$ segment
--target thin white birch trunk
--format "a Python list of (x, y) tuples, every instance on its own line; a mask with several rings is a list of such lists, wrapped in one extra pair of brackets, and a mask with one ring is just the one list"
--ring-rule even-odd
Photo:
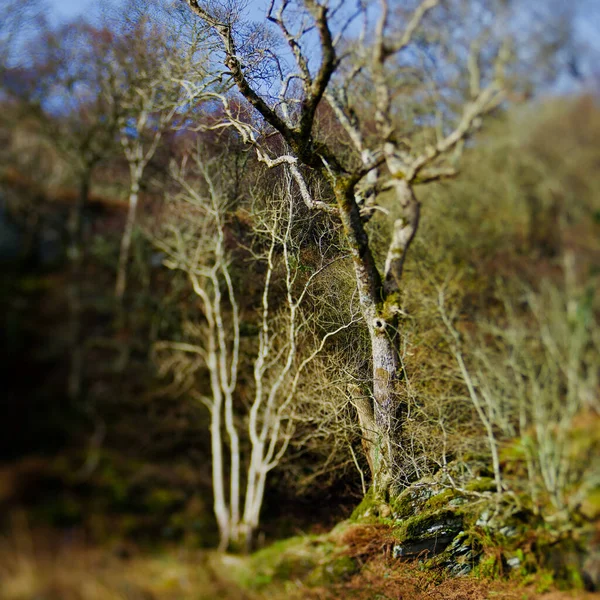
[(128, 209), (125, 227), (121, 240), (117, 271), (117, 276), (115, 288), (115, 295), (120, 304), (122, 303), (127, 285), (127, 274), (132, 240), (135, 227), (137, 209), (139, 197), (140, 183), (143, 175), (144, 165), (131, 166), (131, 182), (128, 200)]

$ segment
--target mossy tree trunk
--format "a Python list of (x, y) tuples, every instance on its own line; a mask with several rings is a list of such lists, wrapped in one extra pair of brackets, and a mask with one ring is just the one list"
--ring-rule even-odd
[(382, 277), (372, 254), (368, 237), (356, 198), (354, 182), (347, 178), (343, 184), (337, 184), (336, 194), (340, 217), (351, 251), (362, 313), (368, 329), (371, 345), (372, 373), (372, 404), (360, 403), (359, 416), (363, 438), (366, 442), (375, 493), (383, 498), (387, 495), (398, 465), (396, 450), (401, 429), (402, 411), (398, 393), (402, 374), (399, 355), (399, 341), (402, 333), (398, 330), (398, 315), (400, 311), (400, 285), (406, 253), (417, 230), (419, 219), (419, 204), (410, 186), (405, 181), (399, 181), (395, 184), (396, 194), (405, 215), (394, 224), (394, 231)]
[[(220, 97), (227, 117), (223, 121), (256, 150), (258, 159), (273, 169), (285, 164), (294, 177), (301, 198), (309, 209), (322, 211), (340, 220), (352, 257), (362, 315), (368, 329), (371, 343), (372, 373), (370, 406), (360, 398), (356, 403), (377, 495), (386, 496), (398, 466), (395, 449), (401, 441), (403, 413), (398, 391), (401, 377), (399, 323), (402, 275), (405, 258), (418, 227), (420, 207), (413, 190), (414, 184), (435, 181), (455, 174), (454, 162), (463, 142), (478, 125), (482, 116), (499, 106), (504, 99), (503, 66), (507, 58), (507, 47), (503, 44), (484, 70), (477, 53), (468, 55), (469, 97), (465, 97), (461, 112), (454, 104), (447, 122), (439, 122), (437, 139), (423, 146), (422, 133), (408, 134), (399, 127), (397, 97), (389, 77), (398, 76), (397, 57), (419, 36), (429, 12), (444, 8), (439, 0), (422, 0), (399, 21), (387, 0), (382, 0), (377, 19), (370, 20), (364, 12), (365, 23), (372, 21), (367, 46), (351, 41), (357, 53), (337, 56), (337, 44), (342, 34), (331, 30), (333, 12), (325, 1), (311, 0), (300, 4), (301, 19), (313, 27), (298, 27), (298, 13), (284, 12), (284, 7), (271, 2), (266, 18), (277, 27), (290, 48), (297, 68), (293, 74), (302, 90), (290, 102), (287, 97), (290, 73), (271, 83), (281, 86), (276, 102), (263, 94), (252, 78), (252, 69), (241, 58), (245, 41), (231, 25), (239, 15), (234, 2), (228, 12), (215, 12), (197, 0), (186, 0), (191, 11), (207, 25), (221, 45), (228, 75), (243, 97), (263, 117), (265, 124), (277, 132), (289, 153), (273, 155), (274, 149), (260, 136), (246, 118), (232, 111), (227, 96)], [(402, 216), (395, 221), (383, 270), (376, 265), (365, 227), (377, 209), (377, 194), (384, 190), (394, 191)], [(337, 145), (326, 135), (320, 137), (316, 126), (320, 104), (337, 119), (334, 139), (340, 139), (339, 130), (343, 129), (354, 150), (353, 160), (340, 156)], [(364, 95), (354, 86), (360, 72), (360, 91), (372, 86), (374, 114), (355, 101)], [(312, 49), (318, 38), (320, 62), (316, 64), (303, 50), (305, 44)], [(335, 203), (313, 195), (329, 187), (334, 193)], [(444, 120), (438, 105), (429, 107), (431, 122)], [(311, 189), (306, 174), (323, 182)], [(428, 108), (419, 96), (420, 110)], [(315, 34), (308, 43), (305, 33)], [(353, 68), (341, 69), (342, 62)]]

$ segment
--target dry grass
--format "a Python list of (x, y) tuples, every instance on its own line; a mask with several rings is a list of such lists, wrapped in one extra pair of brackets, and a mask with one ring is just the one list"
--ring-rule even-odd
[(326, 588), (312, 589), (303, 588), (294, 593), (277, 597), (293, 600), (425, 600), (599, 600), (600, 595), (582, 592), (561, 592), (555, 591), (545, 594), (538, 594), (531, 588), (527, 588), (508, 582), (491, 582), (468, 578), (442, 579), (434, 573), (421, 571), (415, 563), (402, 563), (398, 561), (390, 561), (381, 557), (368, 562), (357, 575), (346, 582)]
[(0, 599), (5, 600), (177, 600), (189, 598), (196, 600), (213, 600), (219, 598), (241, 599), (245, 596), (227, 583), (217, 580), (208, 568), (205, 553), (174, 548), (153, 553), (140, 553), (136, 548), (120, 545), (113, 548), (99, 548), (88, 545), (82, 535), (66, 533), (61, 535), (48, 532), (31, 533), (24, 516), (14, 518), (11, 534), (0, 539)]
[(395, 541), (391, 533), (391, 526), (383, 524), (370, 524), (368, 525), (360, 525), (354, 526), (345, 531), (340, 540), (343, 546), (346, 548), (345, 553), (353, 558), (356, 558), (363, 561), (379, 556), (388, 556)]
[[(467, 578), (445, 579), (441, 573), (421, 571), (416, 563), (405, 563), (385, 557), (390, 541), (389, 527), (384, 526), (355, 526), (344, 532), (338, 542), (346, 544), (347, 552), (362, 564), (360, 571), (346, 581), (321, 588), (309, 588), (299, 580), (278, 581), (258, 591), (244, 591), (227, 579), (228, 571), (214, 568), (215, 557), (204, 552), (187, 550), (174, 547), (152, 553), (121, 544), (112, 548), (92, 547), (82, 535), (40, 531), (30, 532), (25, 516), (21, 514), (14, 518), (11, 534), (0, 538), (0, 600), (346, 600), (600, 600), (600, 594), (555, 592), (543, 595), (509, 582), (491, 582)], [(219, 556), (217, 563), (227, 563), (229, 573), (248, 562), (245, 557), (230, 557), (229, 562)]]

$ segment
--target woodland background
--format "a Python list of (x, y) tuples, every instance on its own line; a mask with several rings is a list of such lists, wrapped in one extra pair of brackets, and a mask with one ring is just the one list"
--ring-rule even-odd
[[(393, 319), (399, 364), (394, 402), (403, 409), (387, 440), (395, 448), (381, 455), (360, 410), (374, 398), (372, 346), (343, 226), (332, 212), (334, 187), (306, 162), (300, 166), (313, 206), (306, 200), (289, 165), (269, 166), (290, 144), (264, 122), (228, 77), (211, 30), (183, 3), (124, 2), (88, 19), (53, 25), (39, 2), (3, 0), (0, 33), (0, 234), (3, 392), (0, 407), (0, 598), (119, 598), (398, 597), (402, 592), (425, 598), (530, 597), (556, 587), (598, 589), (599, 437), (600, 115), (596, 40), (578, 37), (576, 23), (590, 6), (571, 13), (561, 3), (521, 17), (528, 41), (512, 54), (501, 98), (473, 118), (457, 143), (442, 154), (456, 172), (410, 182), (421, 208), (419, 228), (407, 251)], [(453, 123), (473, 89), (470, 54), (442, 29), (433, 4), (412, 44), (432, 61), (389, 64), (390, 118), (413, 153), (436, 137), (436, 110)], [(293, 62), (256, 10), (233, 3), (206, 5), (220, 18), (231, 18), (245, 52), (240, 68), (266, 99), (276, 73), (266, 48)], [(363, 212), (374, 262), (382, 270), (400, 211), (393, 187), (375, 184), (353, 196)], [(361, 158), (327, 95), (318, 100), (309, 131), (342, 161), (360, 165)], [(372, 88), (352, 88), (354, 116), (368, 141), (380, 139)], [(441, 3), (473, 15), (503, 9), (503, 2)], [(440, 526), (454, 555), (429, 553), (430, 529)], [(500, 52), (500, 45), (478, 57), (483, 91)], [(391, 3), (401, 23), (426, 3)], [(386, 456), (386, 489), (376, 487), (378, 456)], [(293, 20), (319, 2), (289, 4)], [(290, 84), (290, 98), (302, 99), (306, 89)], [(259, 432), (266, 432), (262, 456), (255, 454)], [(470, 558), (457, 560), (458, 538)], [(349, 28), (347, 45), (352, 48), (359, 32)], [(348, 76), (343, 62), (330, 81)]]

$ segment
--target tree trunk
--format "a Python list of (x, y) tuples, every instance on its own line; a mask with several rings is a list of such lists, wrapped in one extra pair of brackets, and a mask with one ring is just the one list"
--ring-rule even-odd
[(212, 470), (213, 508), (217, 523), (220, 537), (219, 550), (223, 551), (227, 549), (231, 538), (231, 525), (225, 490), (225, 469), (223, 451), (222, 413), (223, 407), (223, 395), (221, 390), (218, 370), (217, 347), (213, 310), (209, 303), (205, 301), (205, 314), (209, 325), (208, 342), (208, 352), (207, 365), (209, 373), (212, 396), (212, 403), (210, 407), (211, 424), (210, 422)]
[(132, 179), (129, 196), (127, 220), (121, 241), (117, 272), (117, 276), (115, 290), (115, 295), (119, 303), (122, 304), (127, 284), (127, 272), (131, 246), (132, 239), (135, 225), (137, 208), (139, 196), (139, 183), (143, 174), (139, 168), (132, 172)]
[(239, 540), (243, 545), (247, 551), (251, 551), (255, 532), (258, 527), (261, 509), (264, 496), (266, 473), (264, 473), (264, 445), (261, 441), (254, 445), (251, 455), (250, 462), (247, 471), (247, 483), (244, 503), (243, 520), (241, 530), (243, 538)]
[(340, 216), (352, 255), (362, 314), (368, 328), (371, 342), (373, 372), (372, 393), (372, 407), (369, 412), (364, 402), (358, 403), (363, 437), (370, 449), (368, 454), (373, 483), (377, 494), (385, 498), (393, 480), (394, 456), (393, 435), (396, 429), (397, 388), (399, 361), (398, 357), (396, 327), (397, 319), (394, 313), (389, 317), (382, 316), (380, 307), (384, 305), (384, 293), (382, 281), (370, 249), (368, 237), (354, 195), (353, 187), (349, 182), (344, 185), (338, 185), (336, 189)]
[(219, 530), (220, 541), (218, 550), (225, 551), (229, 545), (231, 537), (231, 527), (230, 518), (225, 495), (225, 479), (222, 441), (222, 425), (221, 421), (222, 399), (218, 394), (213, 400), (213, 405), (211, 415), (211, 424), (210, 428), (211, 434), (212, 467), (213, 506)]
[(387, 321), (382, 317), (377, 317), (370, 328), (372, 352), (373, 374), (373, 408), (375, 428), (377, 440), (373, 477), (375, 492), (385, 498), (395, 475), (397, 465), (395, 448), (397, 443), (396, 434), (400, 428), (398, 417), (399, 404), (398, 399), (399, 369), (399, 361), (396, 329), (397, 319), (393, 318)]
[(370, 335), (372, 359), (372, 409), (368, 409), (364, 401), (355, 402), (359, 415), (363, 439), (369, 448), (368, 457), (374, 487), (377, 495), (385, 499), (400, 467), (397, 457), (403, 416), (398, 392), (402, 375), (400, 366), (398, 321), (401, 278), (406, 254), (418, 227), (420, 207), (411, 187), (406, 181), (397, 180), (394, 187), (400, 205), (404, 213), (402, 218), (396, 220), (385, 266), (385, 277), (382, 279), (371, 252), (368, 237), (354, 195), (354, 188), (348, 180), (336, 185), (336, 197), (344, 230), (352, 255), (362, 314)]
[(373, 408), (370, 396), (366, 396), (360, 386), (352, 385), (349, 390), (351, 396), (351, 400), (357, 412), (361, 433), (361, 438), (363, 450), (365, 454), (371, 474), (375, 473), (375, 467), (377, 460), (376, 447), (377, 449), (376, 426), (374, 420)]

